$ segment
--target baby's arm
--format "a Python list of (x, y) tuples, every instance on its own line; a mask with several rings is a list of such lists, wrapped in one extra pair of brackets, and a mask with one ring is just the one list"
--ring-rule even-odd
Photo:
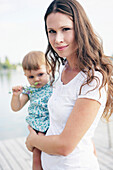
[(28, 100), (28, 95), (27, 94), (23, 94), (21, 95), (23, 88), (22, 86), (16, 86), (12, 88), (13, 93), (11, 103), (11, 107), (13, 111), (18, 111), (26, 104), (29, 99)]

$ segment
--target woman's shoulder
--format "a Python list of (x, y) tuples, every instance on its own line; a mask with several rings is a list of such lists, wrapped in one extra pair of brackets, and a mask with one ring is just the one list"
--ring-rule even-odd
[[(104, 79), (103, 78), (103, 76), (101, 72), (96, 70), (94, 70), (94, 77), (99, 79), (100, 80)], [(87, 73), (86, 73), (82, 71), (80, 71), (80, 73), (79, 80), (81, 77), (82, 80), (87, 78)]]

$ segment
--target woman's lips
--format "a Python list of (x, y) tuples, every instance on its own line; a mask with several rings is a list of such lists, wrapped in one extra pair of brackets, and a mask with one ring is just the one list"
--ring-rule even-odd
[(60, 51), (64, 50), (68, 45), (65, 46), (55, 47)]

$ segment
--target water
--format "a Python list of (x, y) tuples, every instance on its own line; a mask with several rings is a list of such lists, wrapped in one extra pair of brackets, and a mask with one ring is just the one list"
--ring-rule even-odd
[(23, 109), (17, 112), (13, 112), (10, 105), (11, 99), (12, 94), (9, 94), (9, 90), (10, 92), (12, 88), (12, 86), (19, 85), (26, 85), (27, 83), (27, 81), (24, 75), (22, 70), (0, 70), (0, 140), (2, 140), (6, 139), (19, 137), (26, 136), (28, 135), (27, 122), (26, 124), (25, 118), (27, 114), (27, 108), (29, 103), (26, 104)]

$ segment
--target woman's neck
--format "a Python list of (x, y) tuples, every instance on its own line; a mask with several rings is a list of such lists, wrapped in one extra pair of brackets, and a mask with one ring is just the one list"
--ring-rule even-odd
[(68, 61), (67, 59), (65, 66), (66, 69), (71, 71), (75, 71), (79, 69), (78, 61)]

